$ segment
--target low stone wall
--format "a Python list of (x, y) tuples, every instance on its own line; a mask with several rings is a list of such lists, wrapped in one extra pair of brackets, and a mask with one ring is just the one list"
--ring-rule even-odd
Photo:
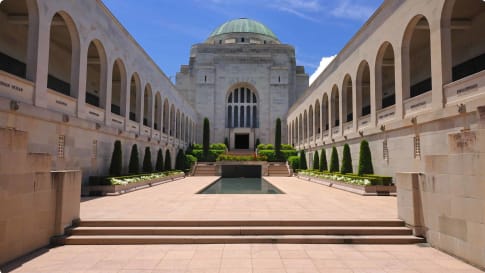
[(327, 186), (353, 193), (359, 194), (365, 196), (371, 196), (383, 195), (385, 196), (392, 195), (394, 196), (396, 192), (396, 187), (393, 185), (387, 186), (381, 185), (377, 185), (365, 186), (348, 183), (332, 180), (298, 174), (297, 177), (301, 179), (316, 183)]
[(425, 173), (397, 173), (396, 180), (398, 199), (398, 217), (412, 227), (416, 235), (425, 236), (427, 240), (432, 246), (461, 258), (485, 270), (485, 179), (485, 129), (474, 131), (468, 131), (449, 135), (449, 152), (445, 155), (429, 156), (425, 157)]
[(71, 225), (73, 220), (79, 219), (81, 183), (81, 171), (67, 171), (51, 172), (51, 156), (44, 154), (29, 154), (27, 150), (28, 137), (27, 133), (8, 129), (0, 129), (0, 265), (49, 244), (52, 237), (63, 235), (65, 228)]

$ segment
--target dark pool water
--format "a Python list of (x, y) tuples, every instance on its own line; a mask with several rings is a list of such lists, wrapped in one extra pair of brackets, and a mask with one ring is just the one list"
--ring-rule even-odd
[(283, 194), (283, 192), (265, 180), (261, 178), (221, 178), (198, 193), (199, 194)]

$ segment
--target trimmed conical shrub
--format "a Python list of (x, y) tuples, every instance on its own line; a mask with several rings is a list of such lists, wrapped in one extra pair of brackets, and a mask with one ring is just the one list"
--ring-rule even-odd
[(347, 144), (345, 144), (343, 150), (343, 155), (341, 172), (342, 174), (353, 173), (352, 162), (351, 154), (349, 145)]
[(254, 150), (258, 149), (257, 148), (261, 143), (259, 138), (257, 138), (255, 143), (255, 147)]
[(170, 171), (172, 170), (172, 166), (171, 159), (170, 151), (171, 150), (167, 149), (165, 155), (165, 163), (164, 161), (165, 165), (164, 170), (166, 171)]
[(278, 117), (276, 121), (275, 136), (275, 144), (274, 149), (275, 147), (275, 152), (276, 158), (278, 161), (283, 159), (283, 157), (281, 151), (281, 119), (279, 118)]
[(332, 150), (330, 162), (330, 167), (329, 171), (332, 172), (339, 172), (339, 160), (337, 150), (335, 147), (332, 147)]
[(224, 144), (225, 144), (228, 150), (229, 150), (229, 141), (227, 137), (224, 139)]
[(157, 158), (155, 170), (158, 172), (162, 172), (164, 168), (163, 154), (162, 149), (159, 149), (157, 154)]
[(112, 156), (111, 161), (109, 172), (110, 177), (111, 176), (121, 176), (122, 170), (122, 152), (121, 141), (117, 140), (116, 140), (114, 144), (114, 148)]
[(140, 164), (139, 163), (139, 157), (138, 153), (137, 144), (133, 144), (130, 157), (129, 166), (129, 173), (132, 174), (138, 174), (139, 172), (139, 168)]
[(325, 149), (322, 149), (321, 152), (320, 160), (319, 171), (326, 171), (328, 170), (328, 166), (326, 157), (326, 153)]
[(208, 118), (204, 118), (203, 125), (203, 156), (204, 160), (208, 160), (209, 151), (210, 147), (210, 125), (209, 120)]
[(300, 153), (300, 158), (299, 169), (304, 170), (308, 169), (307, 164), (305, 152), (303, 149)]
[(360, 145), (359, 160), (359, 164), (358, 175), (373, 174), (374, 174), (372, 159), (370, 148), (368, 142), (365, 140), (363, 140)]
[(313, 163), (313, 170), (319, 170), (320, 161), (319, 158), (318, 151), (316, 151), (314, 152)]
[(146, 147), (145, 150), (144, 158), (143, 162), (142, 171), (145, 173), (149, 173), (153, 172), (153, 168), (151, 160), (151, 154), (150, 147)]
[(177, 152), (176, 163), (175, 169), (177, 170), (184, 171), (185, 167), (185, 155), (182, 149), (179, 149), (178, 154)]

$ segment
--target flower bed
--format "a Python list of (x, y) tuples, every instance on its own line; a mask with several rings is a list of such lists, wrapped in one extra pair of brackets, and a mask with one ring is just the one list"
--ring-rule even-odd
[(373, 196), (378, 195), (395, 195), (396, 191), (396, 187), (389, 181), (389, 177), (371, 176), (359, 176), (352, 174), (345, 175), (334, 173), (325, 173), (313, 171), (301, 171), (297, 174), (299, 178), (312, 182), (358, 194), (363, 195), (369, 195)]
[(165, 183), (186, 177), (184, 173), (179, 171), (171, 171), (169, 172), (146, 174), (130, 176), (116, 177), (107, 177), (94, 179), (90, 179), (90, 184), (87, 188), (87, 190), (91, 196), (120, 195), (132, 191)]

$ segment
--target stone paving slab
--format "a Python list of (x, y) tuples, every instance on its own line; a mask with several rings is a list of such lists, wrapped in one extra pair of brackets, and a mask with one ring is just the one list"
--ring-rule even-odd
[(292, 177), (267, 177), (266, 179), (286, 194), (262, 195), (208, 195), (196, 193), (215, 181), (218, 177), (189, 177), (185, 179), (141, 190), (118, 196), (111, 196), (96, 198), (83, 198), (81, 205), (81, 219), (169, 219), (174, 220), (185, 219), (189, 220), (232, 219), (260, 219), (264, 220), (281, 219), (295, 220), (314, 219), (397, 219), (397, 202), (395, 197), (381, 196), (362, 196), (331, 188)]
[(93, 273), (97, 272), (110, 273), (126, 273), (130, 272), (161, 273), (195, 272), (200, 273), (298, 273), (404, 273), (476, 273), (483, 272), (458, 260), (426, 245), (289, 245), (245, 244), (243, 245), (159, 245), (127, 246), (123, 245), (113, 246), (65, 246), (51, 249), (36, 258), (15, 264), (9, 269), (15, 273), (82, 273)]

